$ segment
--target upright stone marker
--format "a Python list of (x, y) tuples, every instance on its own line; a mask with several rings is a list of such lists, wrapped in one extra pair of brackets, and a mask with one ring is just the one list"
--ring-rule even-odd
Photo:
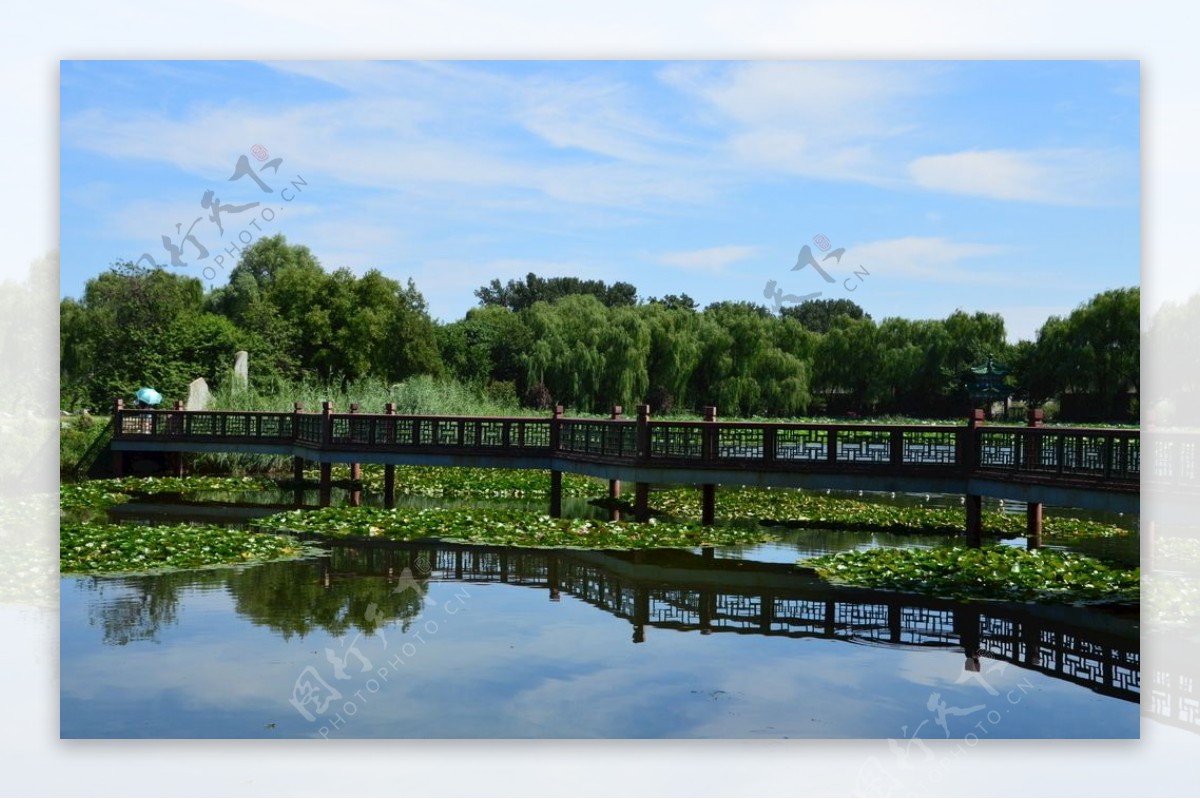
[(198, 378), (190, 383), (187, 401), (185, 406), (188, 411), (201, 411), (206, 409), (210, 394), (207, 384), (204, 378)]
[(235, 354), (235, 360), (233, 370), (233, 386), (236, 391), (245, 391), (248, 386), (248, 351), (240, 351)]

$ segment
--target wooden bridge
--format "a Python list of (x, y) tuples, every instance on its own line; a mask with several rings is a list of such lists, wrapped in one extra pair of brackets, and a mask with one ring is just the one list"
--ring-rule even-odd
[[(567, 418), (560, 405), (550, 417), (468, 417), (398, 415), (390, 402), (383, 414), (365, 414), (354, 404), (347, 413), (336, 413), (327, 401), (319, 412), (307, 412), (297, 403), (292, 412), (195, 411), (128, 409), (118, 400), (114, 411), (112, 447), (118, 475), (136, 453), (168, 453), (182, 475), (182, 453), (223, 452), (291, 456), (298, 483), (306, 461), (319, 464), (322, 504), (329, 503), (332, 464), (347, 463), (355, 480), (363, 463), (385, 464), (385, 504), (395, 505), (395, 464), (550, 470), (550, 514), (561, 515), (561, 473), (571, 472), (608, 480), (610, 498), (619, 499), (622, 481), (635, 483), (634, 517), (647, 520), (651, 484), (683, 484), (703, 486), (702, 522), (714, 523), (716, 485), (956, 494), (964, 494), (967, 541), (978, 544), (981, 536), (981, 502), (983, 495), (1027, 503), (1029, 546), (1039, 546), (1043, 504), (1138, 514), (1141, 467), (1140, 431), (1132, 429), (1044, 427), (1040, 411), (1030, 411), (1028, 426), (983, 425), (983, 411), (975, 411), (964, 425), (899, 425), (717, 421), (715, 408), (706, 408), (702, 421), (655, 420), (642, 405), (634, 419), (624, 418), (618, 405), (609, 419)], [(1155, 451), (1155, 476), (1178, 476), (1195, 471), (1196, 447)]]

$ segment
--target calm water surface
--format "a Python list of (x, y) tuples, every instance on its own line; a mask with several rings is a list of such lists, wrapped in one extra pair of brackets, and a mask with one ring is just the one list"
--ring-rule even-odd
[(61, 736), (66, 737), (275, 738), (594, 738), (824, 738), (963, 739), (968, 733), (1001, 738), (1138, 737), (1139, 731), (1138, 619), (1082, 609), (939, 601), (883, 592), (828, 587), (793, 564), (812, 554), (883, 545), (934, 545), (941, 539), (795, 529), (769, 544), (714, 550), (615, 553), (475, 547), (428, 543), (334, 543), (327, 557), (287, 563), (131, 577), (63, 578), (61, 609)]

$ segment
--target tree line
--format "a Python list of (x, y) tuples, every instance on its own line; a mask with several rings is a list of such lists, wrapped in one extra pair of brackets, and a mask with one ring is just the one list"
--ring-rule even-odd
[(647, 401), (656, 413), (695, 411), (714, 404), (723, 415), (790, 417), (817, 413), (943, 417), (964, 413), (970, 406), (968, 371), (991, 357), (1007, 366), (1010, 391), (1034, 404), (1080, 394), (1106, 419), (1127, 416), (1139, 389), (1139, 289), (1119, 289), (1100, 293), (1066, 317), (1050, 317), (1034, 339), (1009, 345), (1000, 315), (957, 311), (943, 319), (915, 320), (893, 317), (877, 322), (850, 300), (816, 300), (785, 308), (779, 314), (749, 302), (716, 302), (702, 309), (686, 294), (641, 300), (632, 284), (529, 275), (523, 280), (493, 281), (475, 292), (480, 304), (452, 323), (435, 323), (413, 281), (402, 283), (372, 270), (358, 277), (345, 268), (327, 272), (308, 249), (275, 236), (248, 247), (224, 286), (206, 292), (199, 280), (161, 269), (119, 264), (87, 282), (81, 299), (63, 298), (60, 309), (61, 387), (63, 408), (102, 408), (141, 385), (153, 385), (169, 397), (185, 396), (188, 382), (201, 375), (216, 386), (227, 379), (233, 353), (243, 348), (252, 354), (251, 380), (262, 391), (308, 379), (346, 384), (369, 378), (396, 382), (418, 375), (455, 379), (496, 397), (542, 409), (558, 403), (580, 412), (604, 412), (612, 403), (631, 407)]

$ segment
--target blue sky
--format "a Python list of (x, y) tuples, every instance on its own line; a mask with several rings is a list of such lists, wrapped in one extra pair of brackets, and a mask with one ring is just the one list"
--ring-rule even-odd
[[(1140, 283), (1140, 79), (1138, 62), (1025, 61), (907, 62), (554, 62), (244, 62), (64, 61), (61, 65), (61, 294), (79, 297), (86, 281), (120, 260), (137, 260), (144, 252), (167, 266), (164, 233), (178, 246), (188, 228), (209, 254), (183, 243), (178, 270), (223, 285), (241, 242), (276, 233), (310, 247), (326, 268), (377, 269), (394, 278), (415, 280), (435, 318), (453, 321), (476, 303), (473, 290), (495, 278), (565, 275), (632, 282), (643, 297), (685, 292), (703, 304), (724, 299), (774, 304), (763, 293), (770, 280), (785, 294), (853, 299), (875, 317), (941, 318), (957, 309), (1003, 313), (1011, 339), (1031, 337), (1048, 315), (1067, 313), (1099, 291)], [(794, 271), (798, 253), (819, 234), (845, 254), (822, 263), (833, 284), (809, 267)], [(208, 190), (224, 205), (221, 234), (201, 202)], [(241, 156), (272, 192), (264, 192), (249, 175), (229, 181)]]

